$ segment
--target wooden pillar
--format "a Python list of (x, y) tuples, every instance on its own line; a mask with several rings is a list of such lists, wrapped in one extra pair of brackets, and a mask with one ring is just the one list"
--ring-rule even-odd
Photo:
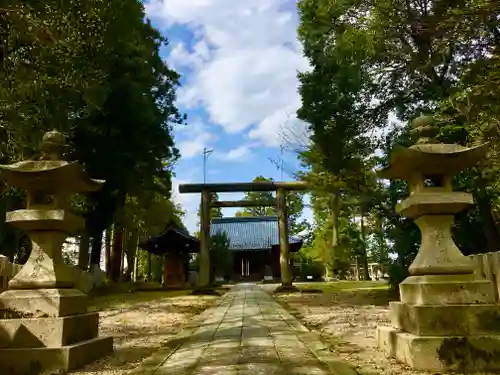
[(198, 261), (199, 271), (199, 287), (203, 288), (208, 286), (210, 281), (210, 261), (209, 257), (210, 235), (210, 208), (211, 194), (209, 190), (203, 188), (201, 195), (200, 224), (200, 249)]
[(290, 262), (289, 248), (288, 227), (288, 216), (286, 202), (286, 190), (282, 188), (278, 188), (276, 193), (277, 197), (277, 210), (279, 231), (280, 249), (280, 266), (281, 274), (282, 286), (292, 286), (292, 279), (289, 262)]

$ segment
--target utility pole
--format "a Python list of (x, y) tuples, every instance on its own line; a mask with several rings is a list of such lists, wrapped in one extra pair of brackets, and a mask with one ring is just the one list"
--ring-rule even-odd
[(202, 182), (206, 183), (207, 177), (207, 173), (206, 166), (208, 157), (212, 154), (214, 150), (209, 150), (206, 148), (204, 148), (203, 155), (203, 169), (204, 181)]
[[(282, 144), (280, 147), (280, 157), (276, 160), (272, 158), (267, 158), (271, 161), (270, 162), (274, 164), (281, 173), (281, 181), (283, 181), (284, 177), (285, 168), (284, 155), (284, 147)], [(292, 177), (293, 177), (293, 173), (290, 173), (290, 171), (286, 173)]]
[(280, 161), (281, 177), (281, 181), (283, 181), (284, 177), (284, 147), (282, 144), (280, 147)]

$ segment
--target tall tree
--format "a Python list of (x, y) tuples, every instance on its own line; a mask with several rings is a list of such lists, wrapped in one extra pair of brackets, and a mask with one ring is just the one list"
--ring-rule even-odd
[[(290, 191), (287, 195), (288, 218), (290, 230), (290, 235), (294, 235), (299, 233), (306, 229), (307, 225), (304, 220), (300, 220), (304, 207), (303, 200), (303, 196), (300, 192)], [(276, 216), (277, 214), (275, 206), (256, 206), (254, 207), (246, 207), (236, 212), (235, 216), (251, 216), (255, 217)], [(274, 197), (272, 192), (247, 192), (242, 200), (255, 202), (258, 201), (271, 201)], [(272, 182), (273, 178), (266, 178), (263, 176), (257, 176), (252, 182)]]
[[(235, 216), (276, 216), (276, 207), (270, 206), (257, 206), (255, 207), (246, 207), (236, 212)], [(270, 191), (268, 192), (246, 192), (243, 201), (269, 201), (273, 199), (273, 195)], [(268, 182), (273, 180), (271, 178), (267, 178), (263, 176), (256, 176), (252, 182)]]
[[(299, 5), (300, 18), (299, 37), (312, 67), (310, 71), (300, 74), (302, 105), (297, 115), (310, 125), (312, 148), (303, 155), (310, 172), (309, 180), (319, 180), (314, 186), (319, 198), (325, 195), (319, 187), (322, 177), (329, 175), (338, 182), (333, 190), (338, 197), (343, 200), (358, 196), (360, 215), (366, 217), (376, 210), (387, 214), (385, 226), (393, 243), (392, 250), (398, 253), (401, 264), (407, 265), (418, 245), (418, 233), (411, 222), (398, 217), (394, 212), (395, 203), (407, 194), (406, 185), (393, 181), (377, 204), (370, 203), (371, 188), (359, 179), (367, 169), (371, 154), (376, 147), (383, 147), (385, 163), (389, 149), (382, 139), (378, 139), (372, 131), (386, 127), (390, 113), (405, 122), (424, 112), (442, 110), (444, 117), (451, 115), (450, 127), (442, 127), (442, 140), (468, 136), (473, 132), (464, 131), (464, 121), (455, 121), (465, 114), (453, 107), (458, 103), (467, 109), (469, 88), (465, 83), (473, 81), (481, 66), (491, 66), (498, 50), (499, 32), (498, 20), (499, 8), (495, 1), (395, 0), (356, 1), (352, 0), (300, 0)], [(392, 132), (390, 143), (403, 140), (408, 135)], [(491, 196), (484, 198), (488, 189), (484, 188), (475, 194), (485, 202), (491, 202)], [(482, 185), (477, 173), (472, 179), (477, 186), (491, 186), (491, 180)], [(480, 85), (480, 79), (475, 82), (479, 92), (488, 85)], [(495, 78), (493, 74), (485, 79), (494, 86)], [(483, 204), (482, 212), (491, 212), (491, 206)], [(487, 214), (482, 214), (485, 223), (493, 223)], [(492, 95), (485, 97), (484, 103), (491, 103)], [(473, 113), (479, 113), (480, 105), (476, 105)], [(337, 222), (336, 215), (332, 214), (333, 221)], [(412, 234), (404, 236), (405, 230)]]
[[(105, 0), (96, 4), (74, 0), (42, 2), (14, 0), (1, 10), (2, 44), (2, 62), (0, 74), (0, 124), (5, 130), (6, 141), (2, 151), (3, 163), (36, 156), (42, 132), (55, 128), (71, 136), (67, 158), (80, 160), (92, 177), (107, 180), (103, 189), (91, 195), (85, 207), (87, 230), (92, 242), (91, 264), (99, 264), (103, 230), (114, 220), (118, 227), (123, 225), (122, 210), (128, 195), (134, 196), (145, 190), (156, 190), (169, 197), (171, 168), (178, 156), (171, 135), (172, 125), (184, 122), (184, 117), (178, 111), (174, 104), (179, 75), (168, 67), (160, 56), (160, 49), (167, 42), (146, 19), (142, 2), (138, 0), (126, 1)], [(6, 200), (9, 206), (24, 203), (22, 194), (20, 202), (10, 198)], [(121, 245), (120, 230), (115, 230), (115, 245)], [(121, 246), (115, 246), (116, 251), (121, 252)]]
[[(171, 133), (172, 125), (184, 121), (174, 104), (179, 75), (168, 67), (160, 56), (160, 49), (167, 41), (146, 21), (142, 3), (138, 0), (115, 5), (118, 9), (107, 9), (115, 15), (108, 22), (102, 41), (110, 43), (101, 57), (106, 63), (106, 96), (100, 110), (76, 122), (72, 134), (75, 147), (74, 157), (84, 161), (90, 175), (107, 180), (104, 188), (91, 195), (93, 204), (87, 219), (87, 227), (93, 240), (91, 263), (96, 264), (100, 258), (102, 232), (115, 218), (115, 245), (112, 250), (118, 253), (114, 259), (119, 259), (122, 251), (121, 230), (123, 219), (121, 215), (127, 194), (135, 195), (144, 189), (156, 190), (169, 197), (170, 193), (170, 168), (179, 155), (173, 144)], [(119, 274), (118, 260), (114, 265), (114, 279)]]

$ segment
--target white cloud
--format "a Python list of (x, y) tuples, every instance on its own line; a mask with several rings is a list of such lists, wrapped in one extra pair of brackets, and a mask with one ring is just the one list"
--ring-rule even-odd
[(249, 137), (268, 146), (277, 146), (279, 142), (279, 131), (287, 117), (294, 116), (299, 104), (297, 72), (308, 69), (308, 64), (302, 53), (296, 37), (296, 0), (151, 0), (145, 7), (150, 18), (167, 28), (173, 25), (181, 25), (193, 31), (195, 36), (195, 45), (189, 50), (182, 44), (174, 47), (168, 61), (174, 66), (187, 66), (192, 69), (188, 77), (186, 86), (179, 91), (179, 105), (188, 108), (203, 106), (212, 122), (223, 127), (229, 134), (250, 130)]
[(176, 145), (178, 148), (183, 159), (187, 159), (201, 155), (205, 147), (210, 147), (210, 145), (213, 141), (217, 140), (217, 136), (209, 128), (209, 127), (199, 120), (195, 119), (189, 122), (186, 126), (176, 128)]
[(242, 161), (246, 161), (253, 156), (251, 150), (254, 145), (250, 144), (245, 144), (225, 152), (223, 151), (216, 151), (213, 157), (219, 160), (233, 162)]
[(201, 40), (193, 46), (193, 53), (189, 52), (184, 42), (180, 42), (175, 45), (172, 49), (168, 57), (167, 61), (169, 65), (173, 68), (177, 70), (181, 70), (185, 68), (197, 69), (202, 67), (205, 62), (209, 60), (210, 56), (210, 50), (208, 46), (204, 40)]
[(193, 182), (187, 179), (179, 179), (173, 176), (172, 183), (172, 198), (174, 202), (181, 205), (185, 213), (185, 216), (183, 221), (186, 226), (191, 233), (192, 234), (198, 230), (197, 224), (198, 220), (197, 214), (201, 198), (199, 194), (194, 194), (192, 193), (188, 194), (184, 193), (184, 194), (179, 193), (179, 186), (178, 185)]

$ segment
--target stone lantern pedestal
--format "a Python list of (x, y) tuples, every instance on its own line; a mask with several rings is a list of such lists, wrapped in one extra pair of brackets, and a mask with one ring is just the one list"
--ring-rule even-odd
[(10, 184), (27, 190), (27, 208), (7, 213), (6, 221), (25, 231), (32, 241), (32, 250), (28, 261), (9, 283), (9, 290), (0, 294), (0, 373), (12, 375), (37, 373), (48, 370), (61, 370), (66, 371), (80, 367), (113, 351), (113, 342), (111, 337), (98, 337), (98, 312), (87, 313), (87, 296), (75, 287), (75, 278), (72, 269), (64, 263), (62, 256), (62, 245), (67, 236), (76, 233), (84, 227), (84, 220), (69, 211), (69, 199), (71, 194), (99, 189), (102, 182), (88, 178), (79, 163), (59, 160), (59, 152), (64, 143), (64, 136), (54, 131), (44, 135), (42, 160), (27, 161), (0, 167), (4, 179)]
[(377, 334), (378, 343), (388, 356), (393, 357), (415, 369), (437, 371), (480, 371), (500, 369), (500, 307), (496, 300), (495, 285), (490, 281), (475, 275), (473, 262), (461, 253), (452, 239), (451, 230), (455, 214), (473, 205), (473, 200), (470, 194), (452, 191), (452, 179), (454, 174), (477, 163), (486, 154), (486, 145), (473, 148), (467, 148), (452, 144), (440, 144), (427, 137), (434, 132), (432, 118), (422, 117), (414, 121), (415, 132), (422, 135), (417, 144), (407, 148), (396, 149), (390, 159), (390, 166), (379, 173), (383, 178), (408, 180), (410, 195), (397, 206), (398, 213), (414, 220), (421, 232), (422, 239), (418, 254), (409, 268), (410, 276), (400, 284), (400, 302), (390, 302), (392, 327), (378, 327)]

